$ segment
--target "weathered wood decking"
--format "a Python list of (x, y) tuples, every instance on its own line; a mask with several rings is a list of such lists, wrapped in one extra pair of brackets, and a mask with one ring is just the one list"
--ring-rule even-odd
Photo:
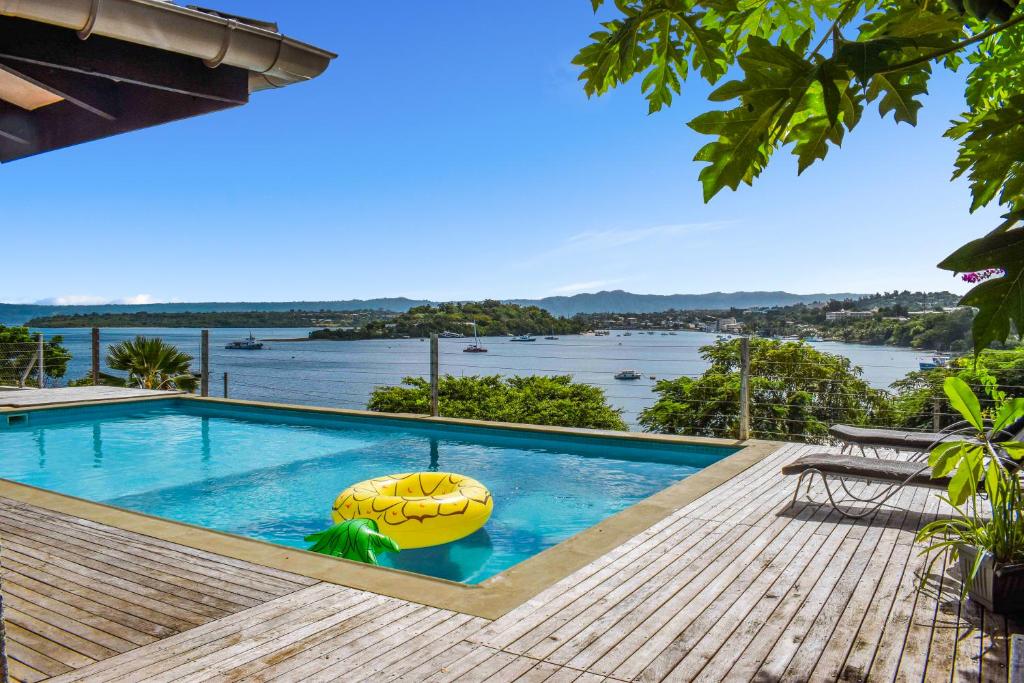
[(14, 503), (0, 504), (10, 644), (16, 675), (29, 681), (64, 672), (53, 681), (113, 681), (524, 680), (528, 681), (721, 680), (1006, 681), (1009, 662), (1007, 637), (1018, 626), (958, 603), (959, 584), (938, 566), (919, 592), (915, 585), (926, 564), (913, 542), (914, 531), (940, 511), (935, 492), (908, 490), (897, 503), (869, 520), (853, 522), (813, 503), (786, 509), (795, 483), (780, 476), (779, 466), (809, 449), (791, 444), (495, 622), (287, 574)]

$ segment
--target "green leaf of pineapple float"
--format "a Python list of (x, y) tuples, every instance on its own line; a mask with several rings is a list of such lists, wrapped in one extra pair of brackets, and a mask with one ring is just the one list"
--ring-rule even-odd
[(341, 522), (323, 531), (306, 536), (304, 540), (315, 544), (308, 550), (315, 552), (378, 566), (377, 554), (381, 552), (399, 552), (400, 548), (391, 538), (379, 532), (376, 522), (368, 519), (354, 519)]

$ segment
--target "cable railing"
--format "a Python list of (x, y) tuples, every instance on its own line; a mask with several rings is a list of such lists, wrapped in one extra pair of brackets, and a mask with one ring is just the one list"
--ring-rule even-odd
[[(852, 383), (843, 364), (798, 359), (778, 360), (760, 357), (723, 364), (717, 385), (711, 382), (713, 361), (696, 353), (706, 345), (635, 343), (604, 339), (600, 342), (569, 340), (502, 345), (502, 340), (483, 340), (489, 347), (487, 354), (466, 354), (461, 350), (472, 338), (420, 341), (414, 339), (360, 341), (268, 342), (262, 351), (228, 350), (224, 340), (182, 331), (166, 339), (193, 357), (192, 368), (199, 374), (206, 368), (205, 395), (247, 400), (365, 410), (380, 391), (394, 387), (420, 392), (427, 385), (431, 412), (442, 416), (455, 399), (439, 391), (448, 378), (566, 376), (574, 383), (597, 389), (601, 399), (633, 430), (648, 430), (736, 439), (759, 438), (818, 441), (827, 440), (827, 426), (841, 421), (867, 427), (892, 427), (929, 432), (958, 419), (938, 386), (920, 386), (910, 399), (864, 381)], [(100, 357), (100, 375), (124, 376), (104, 366), (105, 350), (125, 335), (100, 335), (92, 349), (75, 348), (69, 379), (92, 376), (91, 358)], [(3, 364), (10, 357), (10, 366), (23, 369), (39, 343), (35, 341), (6, 349), (0, 344), (0, 385), (4, 385)], [(917, 367), (850, 362), (849, 367), (913, 371)], [(619, 379), (614, 376), (633, 365), (640, 379)], [(1024, 386), (1008, 385), (999, 387), (1011, 396), (1024, 394)], [(415, 387), (403, 383), (411, 377), (423, 382)], [(44, 374), (45, 386), (59, 384)], [(898, 413), (893, 400), (905, 401)], [(31, 368), (24, 386), (34, 379)]]

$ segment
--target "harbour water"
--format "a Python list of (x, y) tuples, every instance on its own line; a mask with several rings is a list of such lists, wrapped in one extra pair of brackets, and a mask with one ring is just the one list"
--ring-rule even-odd
[[(309, 328), (250, 330), (258, 339), (270, 339), (260, 351), (225, 350), (227, 342), (247, 337), (250, 329), (211, 329), (211, 396), (223, 395), (223, 375), (228, 372), (228, 393), (231, 398), (362, 409), (374, 387), (398, 384), (405, 376), (429, 376), (429, 342), (418, 339), (348, 341), (277, 341), (273, 339), (306, 338)], [(623, 410), (623, 418), (633, 426), (641, 410), (654, 402), (653, 387), (657, 379), (700, 375), (709, 364), (700, 357), (700, 346), (714, 343), (717, 335), (684, 331), (673, 335), (635, 333), (625, 337), (613, 332), (608, 336), (569, 335), (553, 340), (538, 339), (529, 343), (511, 343), (508, 338), (480, 338), (488, 353), (462, 353), (472, 339), (441, 339), (440, 353), (441, 372), (456, 375), (570, 374), (576, 380), (602, 387), (611, 404)], [(864, 379), (877, 388), (885, 388), (931, 357), (929, 352), (910, 349), (816, 341), (813, 346), (826, 352), (845, 356), (862, 369)], [(187, 328), (103, 328), (101, 339), (103, 357), (107, 345), (141, 334), (160, 337), (195, 357), (198, 369), (200, 330)], [(46, 336), (60, 334), (73, 356), (65, 380), (86, 376), (90, 366), (90, 330), (85, 328), (44, 329)], [(613, 375), (623, 369), (636, 369), (643, 379), (629, 381), (615, 380)]]

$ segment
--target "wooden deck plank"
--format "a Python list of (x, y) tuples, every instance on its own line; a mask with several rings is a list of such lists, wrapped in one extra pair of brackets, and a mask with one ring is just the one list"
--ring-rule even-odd
[[(1019, 628), (957, 601), (955, 572), (938, 566), (930, 588), (918, 592), (915, 579), (926, 563), (913, 539), (917, 529), (942, 509), (933, 490), (907, 489), (878, 514), (858, 523), (801, 496), (791, 509), (795, 479), (780, 476), (781, 464), (823, 447), (791, 444), (784, 447), (494, 621), (327, 584), (293, 580), (286, 572), (252, 570), (247, 564), (134, 534), (121, 539), (119, 530), (0, 501), (0, 532), (12, 531), (11, 596), (19, 653), (17, 672), (34, 681), (67, 666), (53, 681), (218, 681), (478, 681), (716, 681), (922, 680), (1005, 681), (1009, 658), (1005, 635)], [(104, 632), (87, 636), (65, 632), (30, 613), (25, 598), (33, 592), (68, 593), (53, 612), (80, 630), (86, 615), (107, 620), (102, 626), (132, 638), (123, 654), (97, 648)], [(103, 610), (101, 581), (110, 578), (116, 590)], [(71, 540), (62, 552), (57, 541), (67, 535)]]

